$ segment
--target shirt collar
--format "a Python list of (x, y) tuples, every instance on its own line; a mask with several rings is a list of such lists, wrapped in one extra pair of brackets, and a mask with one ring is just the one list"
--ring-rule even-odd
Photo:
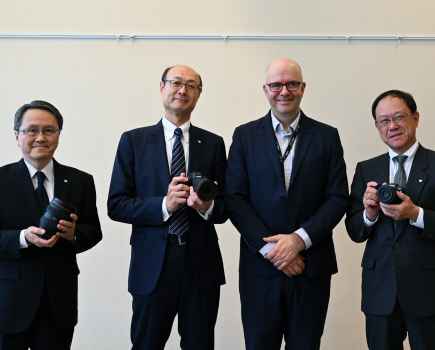
[[(405, 155), (410, 159), (414, 157), (419, 145), (417, 141), (407, 150), (407, 151), (402, 154)], [(389, 147), (388, 151), (390, 158), (391, 159), (400, 154), (396, 152), (390, 148)]]
[[(177, 127), (176, 125), (169, 121), (166, 117), (162, 117), (162, 122), (164, 133), (165, 140), (167, 141), (171, 140), (174, 136), (174, 132)], [(178, 127), (182, 130), (183, 136), (184, 141), (188, 141), (189, 134), (189, 130), (191, 125), (190, 121), (187, 121), (187, 122)]]
[[(54, 163), (52, 158), (47, 165), (42, 169), (39, 171), (43, 172), (46, 177), (47, 181), (51, 183), (54, 183)], [(27, 167), (32, 180), (38, 170), (35, 167), (25, 160), (24, 159), (25, 164)]]
[[(283, 131), (281, 132), (286, 132), (283, 127), (281, 123), (278, 118), (274, 115), (273, 111), (271, 111), (271, 115), (272, 125), (275, 132), (278, 132)], [(290, 126), (291, 126), (294, 131), (299, 123), (301, 112), (299, 111), (295, 119)]]

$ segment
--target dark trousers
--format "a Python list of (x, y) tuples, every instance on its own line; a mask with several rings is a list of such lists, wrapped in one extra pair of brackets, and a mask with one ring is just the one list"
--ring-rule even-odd
[(435, 316), (418, 318), (407, 315), (401, 310), (400, 306), (397, 302), (392, 315), (366, 315), (366, 334), (369, 350), (403, 350), (403, 343), (408, 333), (409, 342), (412, 350), (435, 350)]
[(320, 340), (323, 332), (329, 301), (331, 276), (324, 276), (317, 278), (310, 278), (306, 276), (300, 276), (289, 278), (284, 275), (268, 279), (261, 276), (244, 274), (240, 276), (240, 293), (246, 350), (280, 350), (283, 336), (286, 350), (318, 350), (320, 346)]
[(22, 332), (11, 334), (0, 334), (0, 350), (28, 350), (29, 348), (32, 350), (70, 350), (72, 341), (74, 328), (63, 329), (58, 327), (50, 309), (51, 308), (45, 288), (42, 296), (40, 305), (35, 317), (28, 329)]
[(132, 350), (159, 350), (164, 348), (170, 334), (174, 318), (178, 313), (178, 331), (181, 337), (180, 348), (187, 350), (214, 350), (214, 329), (217, 316), (220, 293), (220, 285), (200, 286), (194, 278), (195, 274), (186, 262), (187, 254), (187, 247), (178, 245), (176, 239), (169, 239), (163, 268), (155, 290), (150, 295), (133, 295), (133, 313), (131, 329)]

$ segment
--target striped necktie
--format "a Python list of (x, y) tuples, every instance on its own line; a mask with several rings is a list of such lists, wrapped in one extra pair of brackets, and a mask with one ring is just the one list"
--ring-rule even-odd
[[(171, 170), (171, 177), (178, 176), (183, 172), (186, 173), (186, 166), (183, 146), (181, 140), (183, 134), (181, 128), (176, 128), (174, 132), (175, 137), (175, 141), (173, 147), (172, 153)], [(169, 234), (172, 234), (178, 236), (180, 244), (184, 241), (182, 238), (183, 234), (187, 232), (189, 228), (189, 222), (188, 217), (187, 206), (182, 206), (174, 212), (170, 218), (169, 223)]]

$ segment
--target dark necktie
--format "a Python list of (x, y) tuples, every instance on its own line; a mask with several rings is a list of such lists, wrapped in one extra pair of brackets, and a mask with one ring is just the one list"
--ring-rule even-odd
[(41, 171), (37, 171), (36, 173), (37, 183), (37, 187), (35, 191), (36, 196), (39, 210), (41, 215), (43, 214), (45, 210), (49, 203), (49, 201), (47, 193), (44, 186), (44, 182), (46, 178), (45, 174)]
[(406, 186), (407, 179), (405, 170), (404, 165), (405, 160), (406, 162), (407, 156), (405, 155), (398, 155), (393, 158), (393, 160), (397, 163), (398, 167), (394, 177), (394, 183), (395, 183), (402, 187), (402, 188)]
[[(184, 151), (181, 140), (183, 134), (181, 128), (176, 128), (174, 132), (175, 137), (175, 141), (173, 147), (172, 153), (171, 170), (171, 177), (178, 176), (183, 172), (186, 173), (186, 165), (185, 160)], [(180, 245), (183, 241), (183, 234), (187, 232), (189, 228), (187, 206), (182, 206), (171, 215), (169, 222), (169, 234), (177, 235), (179, 239)]]
[[(395, 174), (394, 178), (394, 182), (403, 188), (406, 186), (407, 178), (404, 166), (404, 162), (406, 161), (407, 157), (406, 155), (398, 155), (393, 158), (393, 162), (394, 161), (397, 163), (398, 167)], [(403, 220), (399, 221), (394, 220), (394, 227), (396, 234), (399, 232), (400, 228), (404, 221)]]

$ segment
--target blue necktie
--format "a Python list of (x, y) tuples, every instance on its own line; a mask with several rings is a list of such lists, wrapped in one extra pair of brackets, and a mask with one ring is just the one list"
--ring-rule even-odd
[[(403, 155), (398, 155), (393, 158), (393, 160), (397, 163), (398, 167), (394, 177), (394, 182), (403, 188), (405, 187), (407, 182), (407, 178), (404, 166), (404, 163), (408, 157), (409, 156)], [(394, 227), (396, 234), (399, 232), (401, 226), (403, 226), (406, 221), (402, 220), (399, 221), (395, 220), (394, 223)]]
[(43, 214), (45, 210), (49, 203), (49, 199), (46, 191), (44, 186), (44, 182), (46, 178), (45, 174), (41, 171), (37, 171), (36, 173), (37, 183), (37, 187), (35, 191), (38, 207), (41, 216)]
[[(181, 128), (176, 128), (174, 132), (175, 137), (175, 141), (173, 147), (172, 153), (171, 170), (171, 177), (178, 176), (183, 172), (186, 173), (186, 166), (183, 146), (182, 145), (181, 139), (183, 135)], [(184, 243), (183, 238), (183, 234), (187, 232), (189, 228), (188, 214), (187, 210), (187, 206), (182, 206), (177, 210), (173, 213), (169, 220), (169, 234), (176, 235), (179, 239), (180, 244)]]

